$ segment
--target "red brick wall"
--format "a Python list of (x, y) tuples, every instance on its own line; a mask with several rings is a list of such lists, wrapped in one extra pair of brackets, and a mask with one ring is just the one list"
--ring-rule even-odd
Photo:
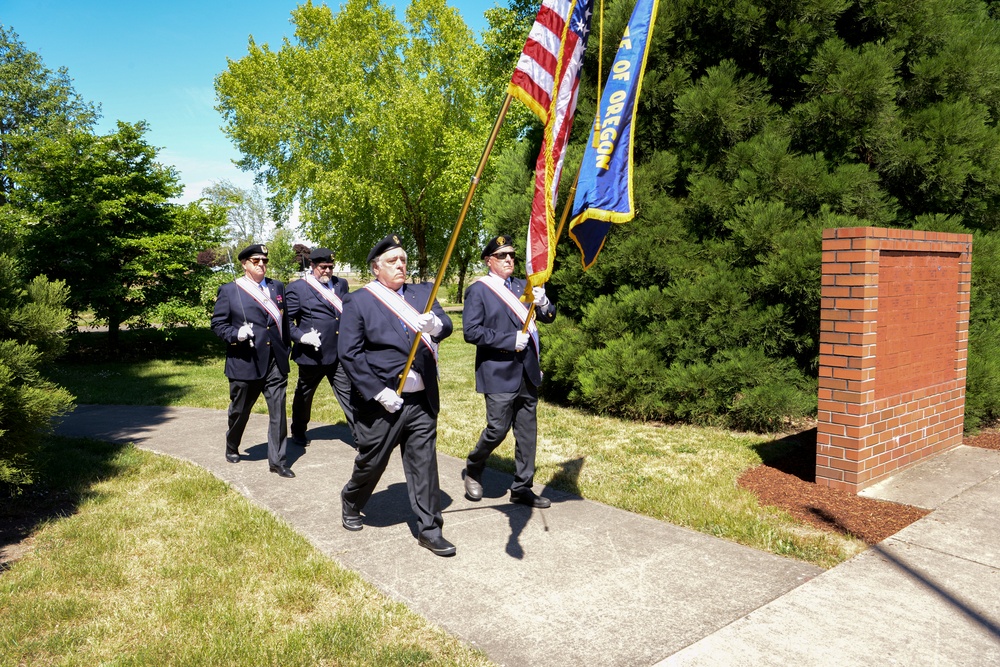
[(971, 235), (860, 227), (824, 230), (816, 483), (855, 492), (919, 460), (961, 444), (963, 427), (970, 287)]

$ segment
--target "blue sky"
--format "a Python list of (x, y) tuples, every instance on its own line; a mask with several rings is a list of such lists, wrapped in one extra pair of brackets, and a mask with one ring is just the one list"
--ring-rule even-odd
[[(26, 47), (39, 55), (50, 70), (66, 67), (77, 91), (85, 100), (101, 104), (103, 116), (97, 129), (101, 134), (113, 130), (116, 120), (149, 122), (148, 142), (161, 149), (160, 160), (177, 168), (185, 185), (184, 202), (194, 200), (210, 182), (226, 179), (246, 188), (252, 187), (252, 177), (231, 164), (239, 155), (220, 129), (222, 118), (214, 109), (213, 78), (226, 68), (226, 58), (238, 59), (246, 54), (249, 35), (259, 44), (267, 43), (277, 50), (284, 36), (292, 37), (291, 12), (300, 3), (293, 0), (173, 0), (165, 3), (158, 0), (0, 0), (0, 24), (15, 30)], [(484, 12), (499, 0), (449, 0), (449, 5), (457, 7), (470, 27), (478, 32), (485, 28)], [(397, 12), (401, 17), (407, 0), (396, 0)], [(341, 3), (329, 2), (336, 9)]]

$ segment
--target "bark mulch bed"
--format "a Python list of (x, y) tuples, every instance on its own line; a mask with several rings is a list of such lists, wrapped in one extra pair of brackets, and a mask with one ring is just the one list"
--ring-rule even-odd
[[(870, 545), (878, 543), (930, 512), (921, 508), (859, 496), (815, 484), (816, 429), (812, 429), (764, 446), (761, 453), (766, 462), (745, 472), (738, 480), (738, 485), (755, 493), (762, 504), (779, 507), (798, 519), (821, 529), (855, 536)], [(962, 441), (966, 445), (1000, 450), (1000, 431), (991, 428)], [(767, 446), (776, 446), (790, 451), (768, 460)]]

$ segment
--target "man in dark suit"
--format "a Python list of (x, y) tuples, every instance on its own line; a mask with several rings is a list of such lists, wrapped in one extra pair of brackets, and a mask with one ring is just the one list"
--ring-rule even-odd
[[(488, 456), (501, 444), (513, 425), (515, 441), (515, 475), (510, 491), (511, 501), (537, 508), (550, 507), (549, 499), (536, 495), (532, 489), (535, 467), (537, 430), (536, 409), (541, 379), (538, 332), (533, 320), (527, 332), (523, 332), (529, 309), (518, 297), (524, 292), (526, 281), (512, 277), (515, 259), (512, 237), (501, 235), (490, 240), (482, 252), (490, 273), (471, 284), (466, 291), (463, 310), (464, 339), (477, 346), (475, 366), (477, 392), (485, 394), (487, 424), (476, 445), (468, 455), (465, 473), (465, 490), (468, 498), (477, 501), (483, 497), (481, 478)], [(556, 311), (542, 287), (534, 287), (531, 293), (537, 320), (547, 324), (555, 319)]]
[(347, 280), (333, 276), (333, 255), (329, 249), (317, 248), (310, 253), (311, 271), (302, 279), (289, 283), (286, 292), (286, 307), (293, 344), (291, 358), (298, 364), (299, 372), (292, 405), (291, 441), (300, 446), (307, 447), (306, 429), (311, 417), (312, 404), (316, 389), (324, 378), (328, 380), (343, 411), (353, 435), (353, 414), (350, 405), (350, 382), (338, 358), (338, 338), (343, 301), (349, 290)]
[(226, 459), (233, 464), (240, 461), (238, 450), (251, 410), (262, 392), (268, 407), (269, 422), (268, 435), (268, 458), (270, 471), (288, 479), (296, 476), (286, 465), (286, 390), (289, 367), (289, 326), (285, 311), (284, 285), (279, 281), (265, 278), (268, 252), (266, 245), (254, 244), (239, 252), (238, 258), (244, 269), (245, 275), (220, 287), (211, 322), (213, 332), (227, 343), (225, 373), (229, 380), (231, 402), (228, 414), (228, 429), (226, 435)]
[[(456, 548), (443, 537), (436, 445), (436, 432), (439, 401), (437, 370), (437, 344), (452, 332), (452, 322), (435, 299), (430, 312), (425, 313), (433, 288), (431, 284), (406, 284), (407, 255), (398, 236), (390, 234), (375, 245), (367, 257), (375, 280), (352, 293), (344, 308), (339, 339), (339, 355), (353, 386), (351, 399), (355, 420), (355, 435), (358, 451), (351, 478), (342, 490), (342, 523), (346, 529), (355, 531), (363, 529), (361, 512), (372, 494), (397, 443), (400, 448), (410, 504), (417, 518), (418, 543), (439, 556), (455, 555)], [(415, 335), (420, 337), (416, 355), (403, 384), (401, 394), (397, 392)]]

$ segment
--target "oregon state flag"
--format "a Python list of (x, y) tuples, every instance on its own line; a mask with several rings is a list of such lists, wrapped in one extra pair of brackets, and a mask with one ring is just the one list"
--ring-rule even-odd
[(592, 129), (580, 170), (578, 186), (572, 209), (569, 233), (581, 250), (583, 267), (587, 269), (593, 264), (602, 248), (612, 224), (628, 222), (635, 217), (632, 190), (632, 163), (634, 122), (648, 50), (658, 8), (658, 0), (638, 0), (621, 40), (617, 54), (602, 95), (599, 110), (600, 125)]

